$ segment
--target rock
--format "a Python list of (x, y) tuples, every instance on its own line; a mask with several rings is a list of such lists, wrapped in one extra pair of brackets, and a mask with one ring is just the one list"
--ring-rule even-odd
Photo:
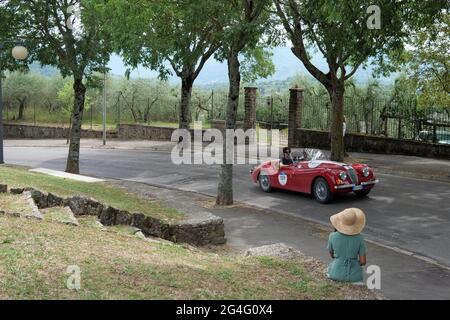
[(95, 221), (94, 226), (95, 227), (96, 227), (102, 230), (103, 231), (107, 230), (105, 226), (104, 228), (104, 225), (99, 221)]
[(48, 200), (47, 195), (46, 195), (40, 191), (35, 189), (30, 189), (32, 190), (23, 189), (25, 190), (24, 193), (30, 192), (31, 194), (31, 196), (34, 201), (34, 202), (39, 209), (47, 208), (48, 206)]
[(7, 193), (7, 185), (3, 184), (0, 184), (0, 193)]
[(34, 218), (40, 220), (44, 219), (40, 211), (39, 210), (37, 205), (36, 205), (31, 191), (25, 191), (22, 195), (22, 196), (25, 200), (29, 206), (31, 210), (30, 212), (22, 214), (21, 217), (28, 218)]
[(135, 236), (150, 243), (160, 244), (173, 245), (174, 245), (173, 243), (166, 240), (161, 240), (153, 238), (146, 237), (141, 231), (139, 231), (135, 233)]
[(87, 209), (87, 214), (90, 215), (94, 216), (99, 217), (102, 211), (103, 211), (104, 205), (98, 201), (94, 199), (89, 199)]
[(147, 239), (144, 234), (140, 231), (138, 232), (137, 233), (136, 231), (135, 236), (141, 239)]
[(10, 193), (15, 194), (22, 194), (24, 192), (24, 188), (11, 188), (10, 191)]
[(146, 216), (140, 227), (141, 228), (143, 233), (147, 236), (154, 236), (159, 237), (165, 239), (170, 239), (170, 227), (168, 223), (165, 223), (158, 219), (153, 218), (148, 216)]
[(116, 224), (116, 217), (119, 212), (120, 211), (112, 207), (108, 206), (109, 207), (104, 208), (101, 213), (100, 216), (100, 221), (103, 225), (108, 226), (112, 226)]
[(74, 214), (70, 208), (71, 207), (65, 207), (62, 209), (66, 212), (67, 216), (67, 219), (62, 221), (62, 223), (69, 224), (67, 225), (79, 226), (79, 223), (77, 219), (76, 219)]
[(262, 246), (249, 249), (246, 251), (245, 256), (265, 256), (277, 258), (285, 260), (289, 260), (298, 258), (302, 258), (305, 256), (300, 251), (296, 250), (291, 247), (289, 247), (283, 243), (277, 243), (275, 244)]
[(58, 196), (51, 193), (48, 193), (47, 199), (48, 207), (58, 207), (63, 206), (64, 202), (64, 199)]
[(133, 214), (132, 215), (132, 221), (131, 225), (134, 227), (141, 229), (142, 229), (143, 224), (145, 219), (145, 215), (142, 213), (135, 213)]
[(74, 226), (79, 226), (79, 222), (78, 221), (75, 217), (72, 211), (69, 207), (55, 207), (47, 209), (43, 210), (45, 217), (48, 217), (53, 221), (64, 224)]
[(158, 219), (147, 216), (142, 213), (134, 213), (131, 217), (131, 224), (132, 226), (140, 229), (145, 236), (154, 236), (166, 239), (170, 238), (170, 227), (168, 223), (165, 223)]
[(132, 216), (129, 212), (125, 211), (118, 211), (116, 215), (115, 225), (131, 225), (132, 223)]
[(138, 228), (134, 227), (132, 227), (132, 231), (134, 235), (135, 234), (139, 232), (142, 232), (142, 230)]
[(69, 206), (75, 215), (88, 215), (95, 216), (99, 217), (103, 210), (104, 206), (99, 202), (93, 199), (85, 197), (79, 196), (74, 196), (64, 200), (64, 206)]
[(212, 245), (220, 245), (226, 243), (223, 219), (214, 216), (205, 220), (199, 221), (195, 220), (187, 221), (176, 224), (170, 225), (170, 240), (179, 243), (187, 243), (199, 246)]

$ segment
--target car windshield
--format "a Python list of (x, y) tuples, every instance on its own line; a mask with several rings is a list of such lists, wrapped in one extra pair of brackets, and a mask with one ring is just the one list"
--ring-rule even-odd
[(305, 148), (301, 148), (303, 149), (298, 149), (292, 152), (292, 156), (294, 160), (301, 161), (325, 160), (329, 160), (329, 158), (325, 152), (319, 149)]

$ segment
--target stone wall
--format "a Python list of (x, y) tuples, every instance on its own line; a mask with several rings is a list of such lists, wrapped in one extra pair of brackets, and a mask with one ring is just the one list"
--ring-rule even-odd
[[(219, 120), (215, 119), (210, 121), (211, 125), (211, 128), (222, 130), (225, 128), (225, 120)], [(237, 121), (236, 124), (236, 129), (244, 129), (244, 122), (242, 121)]]
[[(168, 223), (141, 213), (131, 213), (127, 211), (117, 209), (102, 203), (94, 199), (88, 198), (81, 196), (74, 196), (63, 198), (51, 193), (47, 194), (38, 190), (31, 188), (11, 188), (10, 192), (14, 194), (21, 194), (25, 191), (29, 192), (31, 197), (38, 208), (42, 209), (54, 207), (69, 207), (75, 216), (81, 216), (85, 215), (94, 216), (98, 218), (102, 225), (106, 226), (125, 225), (133, 226), (138, 229), (146, 236), (158, 237), (167, 240), (178, 243), (186, 243), (199, 246), (212, 245), (218, 245), (226, 243), (223, 219), (214, 216), (204, 220), (198, 221), (193, 221), (189, 220), (172, 223)], [(0, 184), (0, 192), (4, 192), (7, 186)]]
[[(67, 139), (69, 132), (69, 128), (46, 126), (39, 126), (19, 124), (4, 124), (4, 135), (5, 139)], [(103, 135), (102, 131), (86, 130), (82, 130), (81, 137), (89, 139), (102, 139)], [(107, 132), (107, 139), (116, 138), (117, 134), (114, 132)]]
[(160, 127), (149, 126), (145, 125), (125, 124), (121, 124), (117, 126), (117, 138), (124, 140), (147, 140), (166, 141), (170, 141), (174, 128)]
[[(425, 143), (424, 142), (409, 140), (402, 140), (390, 138), (369, 136), (357, 134), (347, 134), (345, 137), (345, 150), (349, 152), (363, 152), (385, 154), (399, 154), (403, 155), (427, 157), (433, 158), (450, 159), (450, 145)], [(323, 149), (330, 149), (330, 138), (328, 132), (304, 129), (297, 129), (296, 143), (293, 146), (298, 148), (303, 147)]]

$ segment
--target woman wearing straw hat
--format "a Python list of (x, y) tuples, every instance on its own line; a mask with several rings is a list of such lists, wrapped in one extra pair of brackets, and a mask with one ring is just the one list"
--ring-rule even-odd
[(333, 280), (345, 282), (359, 282), (363, 281), (363, 267), (366, 263), (366, 248), (363, 236), (360, 234), (364, 228), (366, 221), (365, 214), (361, 209), (351, 208), (331, 216), (330, 220), (336, 231), (330, 234), (328, 245), (328, 249), (333, 260), (329, 266), (327, 272), (327, 276)]

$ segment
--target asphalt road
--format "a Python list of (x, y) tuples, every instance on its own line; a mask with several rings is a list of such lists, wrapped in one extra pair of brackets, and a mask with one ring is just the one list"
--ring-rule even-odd
[[(249, 174), (249, 165), (235, 166), (234, 179), (235, 200), (270, 210), (315, 221), (324, 224), (328, 224), (330, 215), (348, 207), (358, 207), (366, 212), (368, 222), (365, 231), (366, 238), (391, 246), (403, 249), (421, 256), (428, 257), (446, 266), (450, 266), (450, 204), (450, 184), (379, 174), (380, 182), (367, 199), (359, 199), (351, 195), (343, 196), (330, 205), (321, 205), (309, 196), (288, 192), (278, 191), (267, 195), (259, 190), (258, 186), (252, 184)], [(168, 152), (160, 152), (137, 150), (103, 149), (82, 149), (81, 174), (107, 178), (124, 179), (197, 192), (210, 195), (216, 195), (219, 166), (195, 165), (173, 165)], [(29, 147), (6, 147), (5, 158), (6, 163), (60, 170), (64, 170), (67, 153), (67, 148)]]

